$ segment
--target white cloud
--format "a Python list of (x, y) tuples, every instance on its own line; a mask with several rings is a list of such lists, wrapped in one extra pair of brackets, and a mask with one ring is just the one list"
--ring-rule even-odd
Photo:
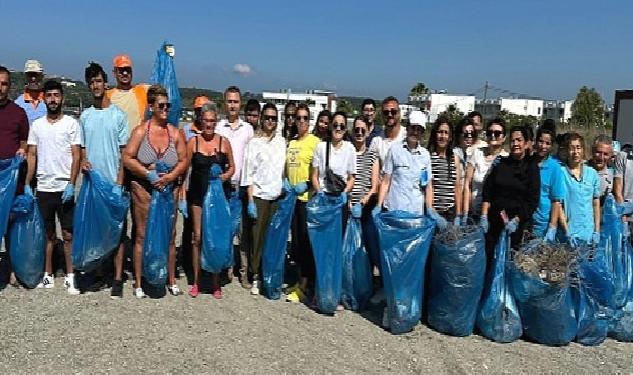
[(239, 63), (240, 64), (235, 64), (233, 67), (233, 73), (238, 74), (242, 76), (246, 76), (250, 75), (254, 73), (253, 69), (247, 64), (243, 64)]

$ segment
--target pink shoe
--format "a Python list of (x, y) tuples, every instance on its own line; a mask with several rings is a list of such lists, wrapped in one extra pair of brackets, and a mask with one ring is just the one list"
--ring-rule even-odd
[(216, 299), (222, 299), (222, 293), (221, 288), (216, 289), (213, 293), (213, 297)]
[(190, 289), (189, 294), (192, 298), (196, 298), (199, 294), (198, 284), (193, 284), (191, 288)]

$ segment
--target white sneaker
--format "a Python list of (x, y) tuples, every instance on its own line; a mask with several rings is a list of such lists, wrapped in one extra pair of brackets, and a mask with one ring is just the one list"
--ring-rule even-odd
[(182, 292), (179, 288), (178, 285), (174, 284), (175, 285), (168, 286), (168, 288), (167, 288), (170, 294), (174, 296), (178, 296), (178, 295), (182, 294)]
[(51, 289), (54, 288), (54, 280), (53, 276), (46, 274), (45, 274), (42, 280), (36, 287), (39, 288)]
[(252, 286), (250, 290), (251, 295), (258, 295), (260, 294), (259, 285), (259, 281), (257, 280), (253, 280)]
[(384, 291), (382, 288), (375, 292), (375, 293), (370, 299), (370, 303), (375, 305), (378, 304), (379, 304), (385, 300)]
[(140, 299), (145, 298), (146, 295), (145, 294), (142, 288), (136, 288), (135, 291), (135, 296)]
[(64, 285), (67, 289), (68, 294), (73, 295), (78, 295), (80, 294), (80, 290), (76, 288), (74, 274), (69, 274), (65, 277), (64, 281)]

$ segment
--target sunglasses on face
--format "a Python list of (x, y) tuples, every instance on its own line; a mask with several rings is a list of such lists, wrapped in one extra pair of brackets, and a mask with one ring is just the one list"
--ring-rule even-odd
[(169, 110), (171, 107), (171, 103), (167, 103), (169, 102), (165, 103), (157, 103), (157, 107), (159, 110), (163, 110), (165, 109)]
[(355, 128), (354, 129), (354, 134), (362, 135), (366, 134), (366, 130), (367, 131), (365, 128), (357, 127)]
[(130, 67), (125, 67), (121, 68), (117, 68), (117, 73), (120, 74), (131, 74), (132, 70), (132, 68)]
[(275, 123), (279, 120), (278, 119), (277, 116), (271, 116), (265, 115), (261, 118), (263, 118), (263, 121), (269, 121)]
[(487, 130), (486, 132), (486, 136), (489, 138), (499, 138), (505, 135), (503, 131), (495, 130)]
[(301, 121), (306, 121), (310, 118), (307, 116), (295, 116), (294, 118), (298, 121), (300, 122)]
[(468, 131), (470, 132), (463, 132), (462, 134), (463, 138), (474, 138), (475, 134), (476, 133), (472, 132)]
[(343, 124), (333, 123), (332, 128), (333, 130), (338, 131), (345, 130), (346, 128), (345, 124)]
[(392, 110), (383, 110), (382, 113), (385, 116), (390, 116), (388, 115), (395, 116), (398, 112), (398, 110), (394, 109), (390, 109)]

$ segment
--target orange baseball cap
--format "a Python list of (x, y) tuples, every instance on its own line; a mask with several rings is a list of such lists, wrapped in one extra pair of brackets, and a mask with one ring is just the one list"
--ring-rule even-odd
[(194, 108), (197, 109), (201, 108), (204, 104), (210, 102), (209, 98), (207, 96), (201, 95), (199, 96), (197, 96), (194, 101)]
[(128, 55), (124, 54), (121, 54), (114, 57), (113, 62), (113, 66), (116, 68), (128, 67), (132, 67), (132, 61)]

